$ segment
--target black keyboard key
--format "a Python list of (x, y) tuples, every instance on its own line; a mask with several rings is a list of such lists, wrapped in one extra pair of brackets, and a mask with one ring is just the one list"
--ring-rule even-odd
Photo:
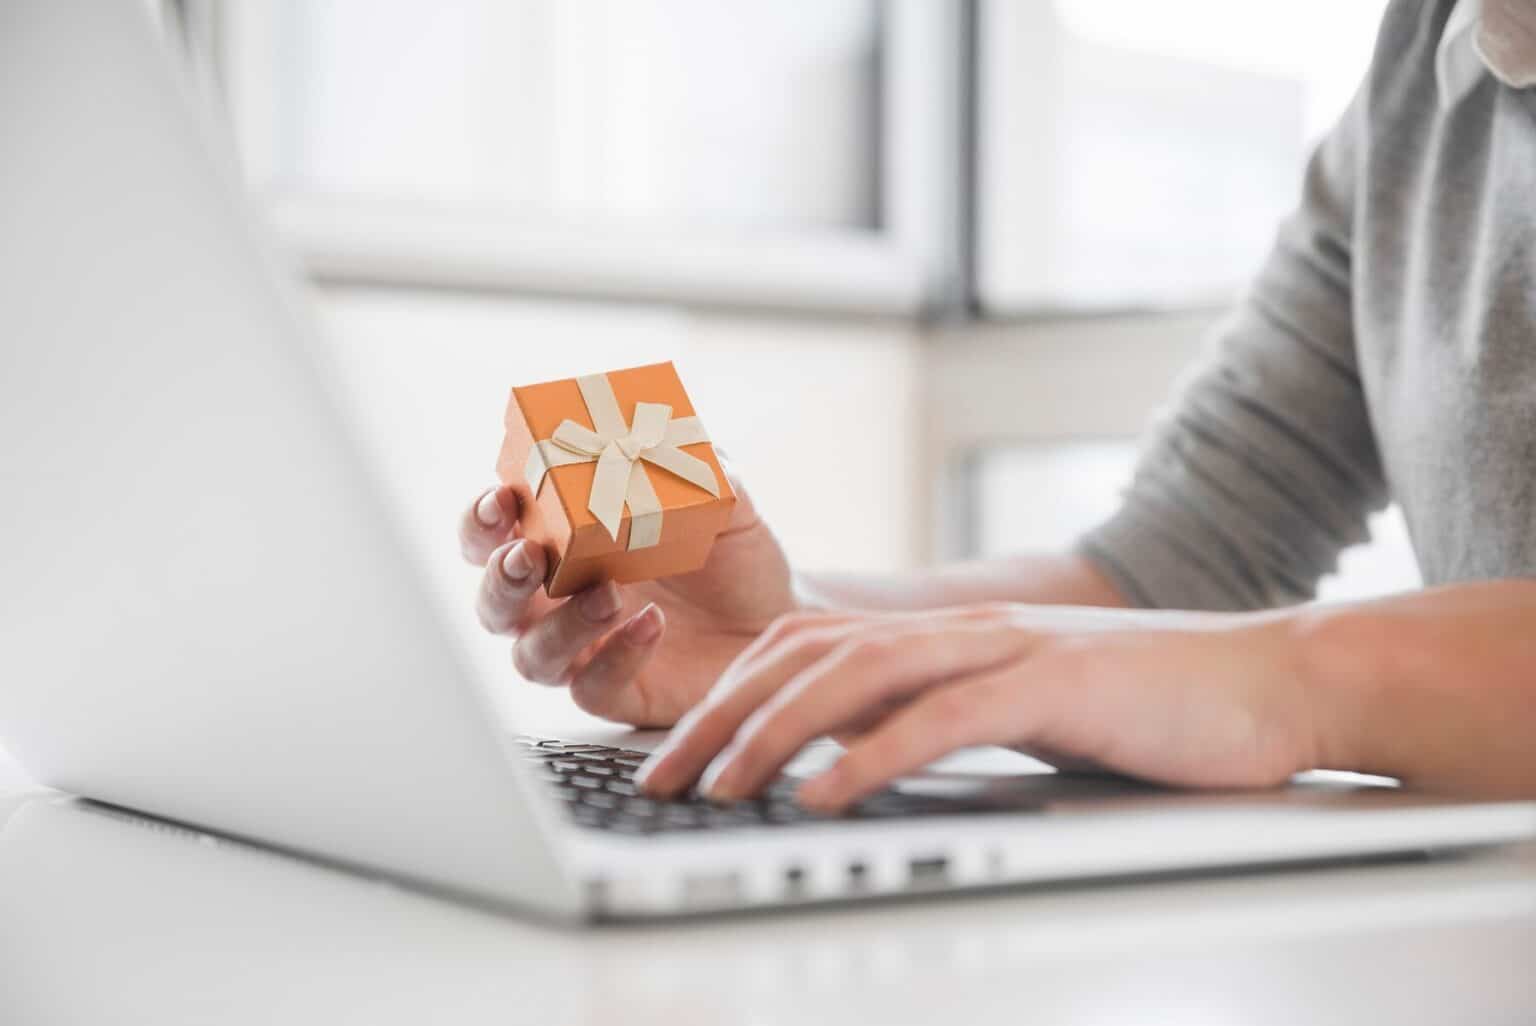
[(673, 826), (684, 827), (694, 827), (700, 825), (700, 815), (710, 810), (704, 807), (668, 803), (662, 805), (659, 815), (660, 822)]
[(764, 818), (770, 822), (779, 823), (787, 823), (800, 822), (815, 818), (814, 814), (800, 806), (785, 802), (775, 802), (768, 805), (763, 812)]
[(598, 827), (606, 825), (608, 818), (602, 810), (582, 804), (571, 805), (571, 816), (579, 825)]
[(655, 821), (644, 817), (629, 815), (625, 815), (621, 813), (613, 816), (606, 821), (605, 828), (611, 831), (620, 833), (641, 835), (655, 833), (659, 827)]
[[(804, 809), (793, 800), (802, 780), (786, 777), (772, 783), (761, 799), (720, 806), (694, 794), (678, 800), (660, 801), (641, 796), (631, 776), (648, 757), (647, 753), (613, 747), (530, 738), (516, 738), (528, 758), (540, 764), (557, 795), (578, 825), (630, 834), (647, 834), (663, 831), (768, 827), (823, 821), (830, 817)], [(848, 818), (866, 819), (962, 812), (999, 811), (999, 807), (976, 802), (886, 792), (867, 799), (849, 813)]]

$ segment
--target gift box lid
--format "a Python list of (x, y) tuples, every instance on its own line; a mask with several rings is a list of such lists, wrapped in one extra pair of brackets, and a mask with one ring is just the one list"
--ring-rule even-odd
[[(564, 421), (569, 420), (591, 431), (596, 426), (575, 377), (515, 387), (506, 413), (509, 432), (527, 432), (533, 441), (549, 440)], [(633, 425), (636, 407), (640, 402), (670, 405), (672, 419), (696, 416), (695, 409), (671, 361), (607, 372), (606, 377), (626, 426)], [(707, 463), (715, 474), (718, 496), (650, 462), (641, 461), (663, 510), (680, 510), (735, 498), (711, 444), (707, 441), (677, 447)], [(603, 529), (587, 507), (597, 470), (594, 461), (554, 467), (542, 487), (555, 490), (573, 533), (590, 528)], [(623, 519), (631, 518), (627, 507)]]

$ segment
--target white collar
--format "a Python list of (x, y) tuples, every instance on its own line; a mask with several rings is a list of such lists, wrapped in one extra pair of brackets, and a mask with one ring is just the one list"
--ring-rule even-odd
[(1443, 110), (1455, 105), (1473, 89), (1488, 69), (1476, 45), (1476, 32), (1481, 11), (1481, 0), (1457, 0), (1444, 28), (1437, 47), (1435, 69), (1440, 105)]

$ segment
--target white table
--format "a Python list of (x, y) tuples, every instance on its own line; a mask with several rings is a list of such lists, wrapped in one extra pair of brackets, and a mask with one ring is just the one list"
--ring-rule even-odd
[(232, 842), (213, 843), (13, 790), (0, 798), (0, 816), (20, 805), (0, 829), (0, 1022), (10, 1026), (189, 1026), (297, 1023), (353, 1024), (526, 1023), (607, 1026), (755, 1024), (1052, 1023), (1475, 1024), (1536, 1023), (1536, 847), (1430, 861), (1066, 888), (656, 926), (563, 931), (501, 917)]

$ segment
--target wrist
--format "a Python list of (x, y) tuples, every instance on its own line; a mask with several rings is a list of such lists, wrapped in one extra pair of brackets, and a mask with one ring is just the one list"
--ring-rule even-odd
[(1389, 661), (1395, 658), (1395, 647), (1401, 643), (1390, 638), (1383, 622), (1369, 611), (1355, 606), (1305, 606), (1284, 617), (1298, 686), (1305, 698), (1317, 768), (1388, 773), (1371, 750), (1369, 725), (1380, 718), (1376, 712), (1378, 683), (1390, 675)]

